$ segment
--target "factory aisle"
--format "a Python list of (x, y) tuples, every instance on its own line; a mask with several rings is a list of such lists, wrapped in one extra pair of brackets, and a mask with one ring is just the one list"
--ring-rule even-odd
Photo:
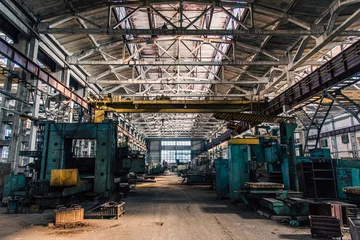
[(193, 186), (181, 185), (181, 178), (174, 175), (159, 176), (156, 183), (146, 183), (138, 184), (136, 189), (131, 192), (126, 200), (126, 214), (118, 220), (87, 220), (88, 227), (77, 229), (51, 229), (42, 225), (51, 220), (51, 211), (41, 215), (12, 215), (0, 214), (0, 225), (5, 232), (0, 233), (0, 239), (9, 240), (19, 239), (34, 240), (44, 239), (61, 240), (75, 239), (100, 240), (110, 240), (114, 239), (135, 240), (143, 239), (150, 240), (221, 240), (242, 239), (246, 240), (257, 239), (311, 239), (308, 229), (292, 228), (264, 218), (255, 212), (238, 206), (233, 206), (229, 200), (216, 200), (216, 193), (207, 186)]

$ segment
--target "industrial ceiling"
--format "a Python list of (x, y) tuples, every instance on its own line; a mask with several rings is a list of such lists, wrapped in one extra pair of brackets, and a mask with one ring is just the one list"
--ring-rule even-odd
[[(124, 100), (160, 100), (262, 100), (275, 97), (285, 89), (306, 76), (318, 67), (358, 39), (360, 22), (360, 1), (298, 0), (267, 0), (211, 1), (207, 0), (177, 1), (152, 0), (142, 1), (59, 0), (16, 0), (38, 20), (37, 31), (41, 34), (46, 34), (70, 55), (67, 63), (77, 66), (86, 73), (88, 83), (101, 89), (100, 95), (120, 96)], [(205, 138), (214, 137), (214, 133), (221, 133), (224, 122), (213, 118), (209, 113), (130, 113), (125, 115), (145, 137), (176, 137), (183, 138), (194, 137)]]

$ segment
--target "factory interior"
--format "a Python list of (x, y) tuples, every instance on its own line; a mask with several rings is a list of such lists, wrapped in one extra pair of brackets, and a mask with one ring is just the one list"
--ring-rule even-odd
[(55, 0), (0, 0), (0, 240), (68, 240), (72, 239), (179, 240), (331, 239), (360, 240), (360, 0)]

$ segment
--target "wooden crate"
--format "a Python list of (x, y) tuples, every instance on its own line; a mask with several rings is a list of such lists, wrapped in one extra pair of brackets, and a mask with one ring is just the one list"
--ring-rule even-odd
[(84, 210), (81, 206), (77, 205), (73, 205), (69, 208), (63, 207), (65, 206), (59, 205), (54, 211), (54, 222), (55, 226), (57, 225), (61, 225), (75, 223), (82, 222), (84, 219)]

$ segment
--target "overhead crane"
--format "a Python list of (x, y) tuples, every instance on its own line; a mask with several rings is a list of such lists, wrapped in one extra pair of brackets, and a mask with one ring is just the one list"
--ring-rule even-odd
[(105, 112), (130, 113), (205, 113), (228, 112), (238, 112), (249, 111), (253, 108), (265, 103), (263, 101), (251, 100), (169, 100), (165, 99), (159, 100), (122, 100), (118, 97), (113, 97), (111, 98), (107, 97), (102, 100), (95, 100), (91, 102), (95, 107), (95, 122), (101, 122), (105, 117)]

